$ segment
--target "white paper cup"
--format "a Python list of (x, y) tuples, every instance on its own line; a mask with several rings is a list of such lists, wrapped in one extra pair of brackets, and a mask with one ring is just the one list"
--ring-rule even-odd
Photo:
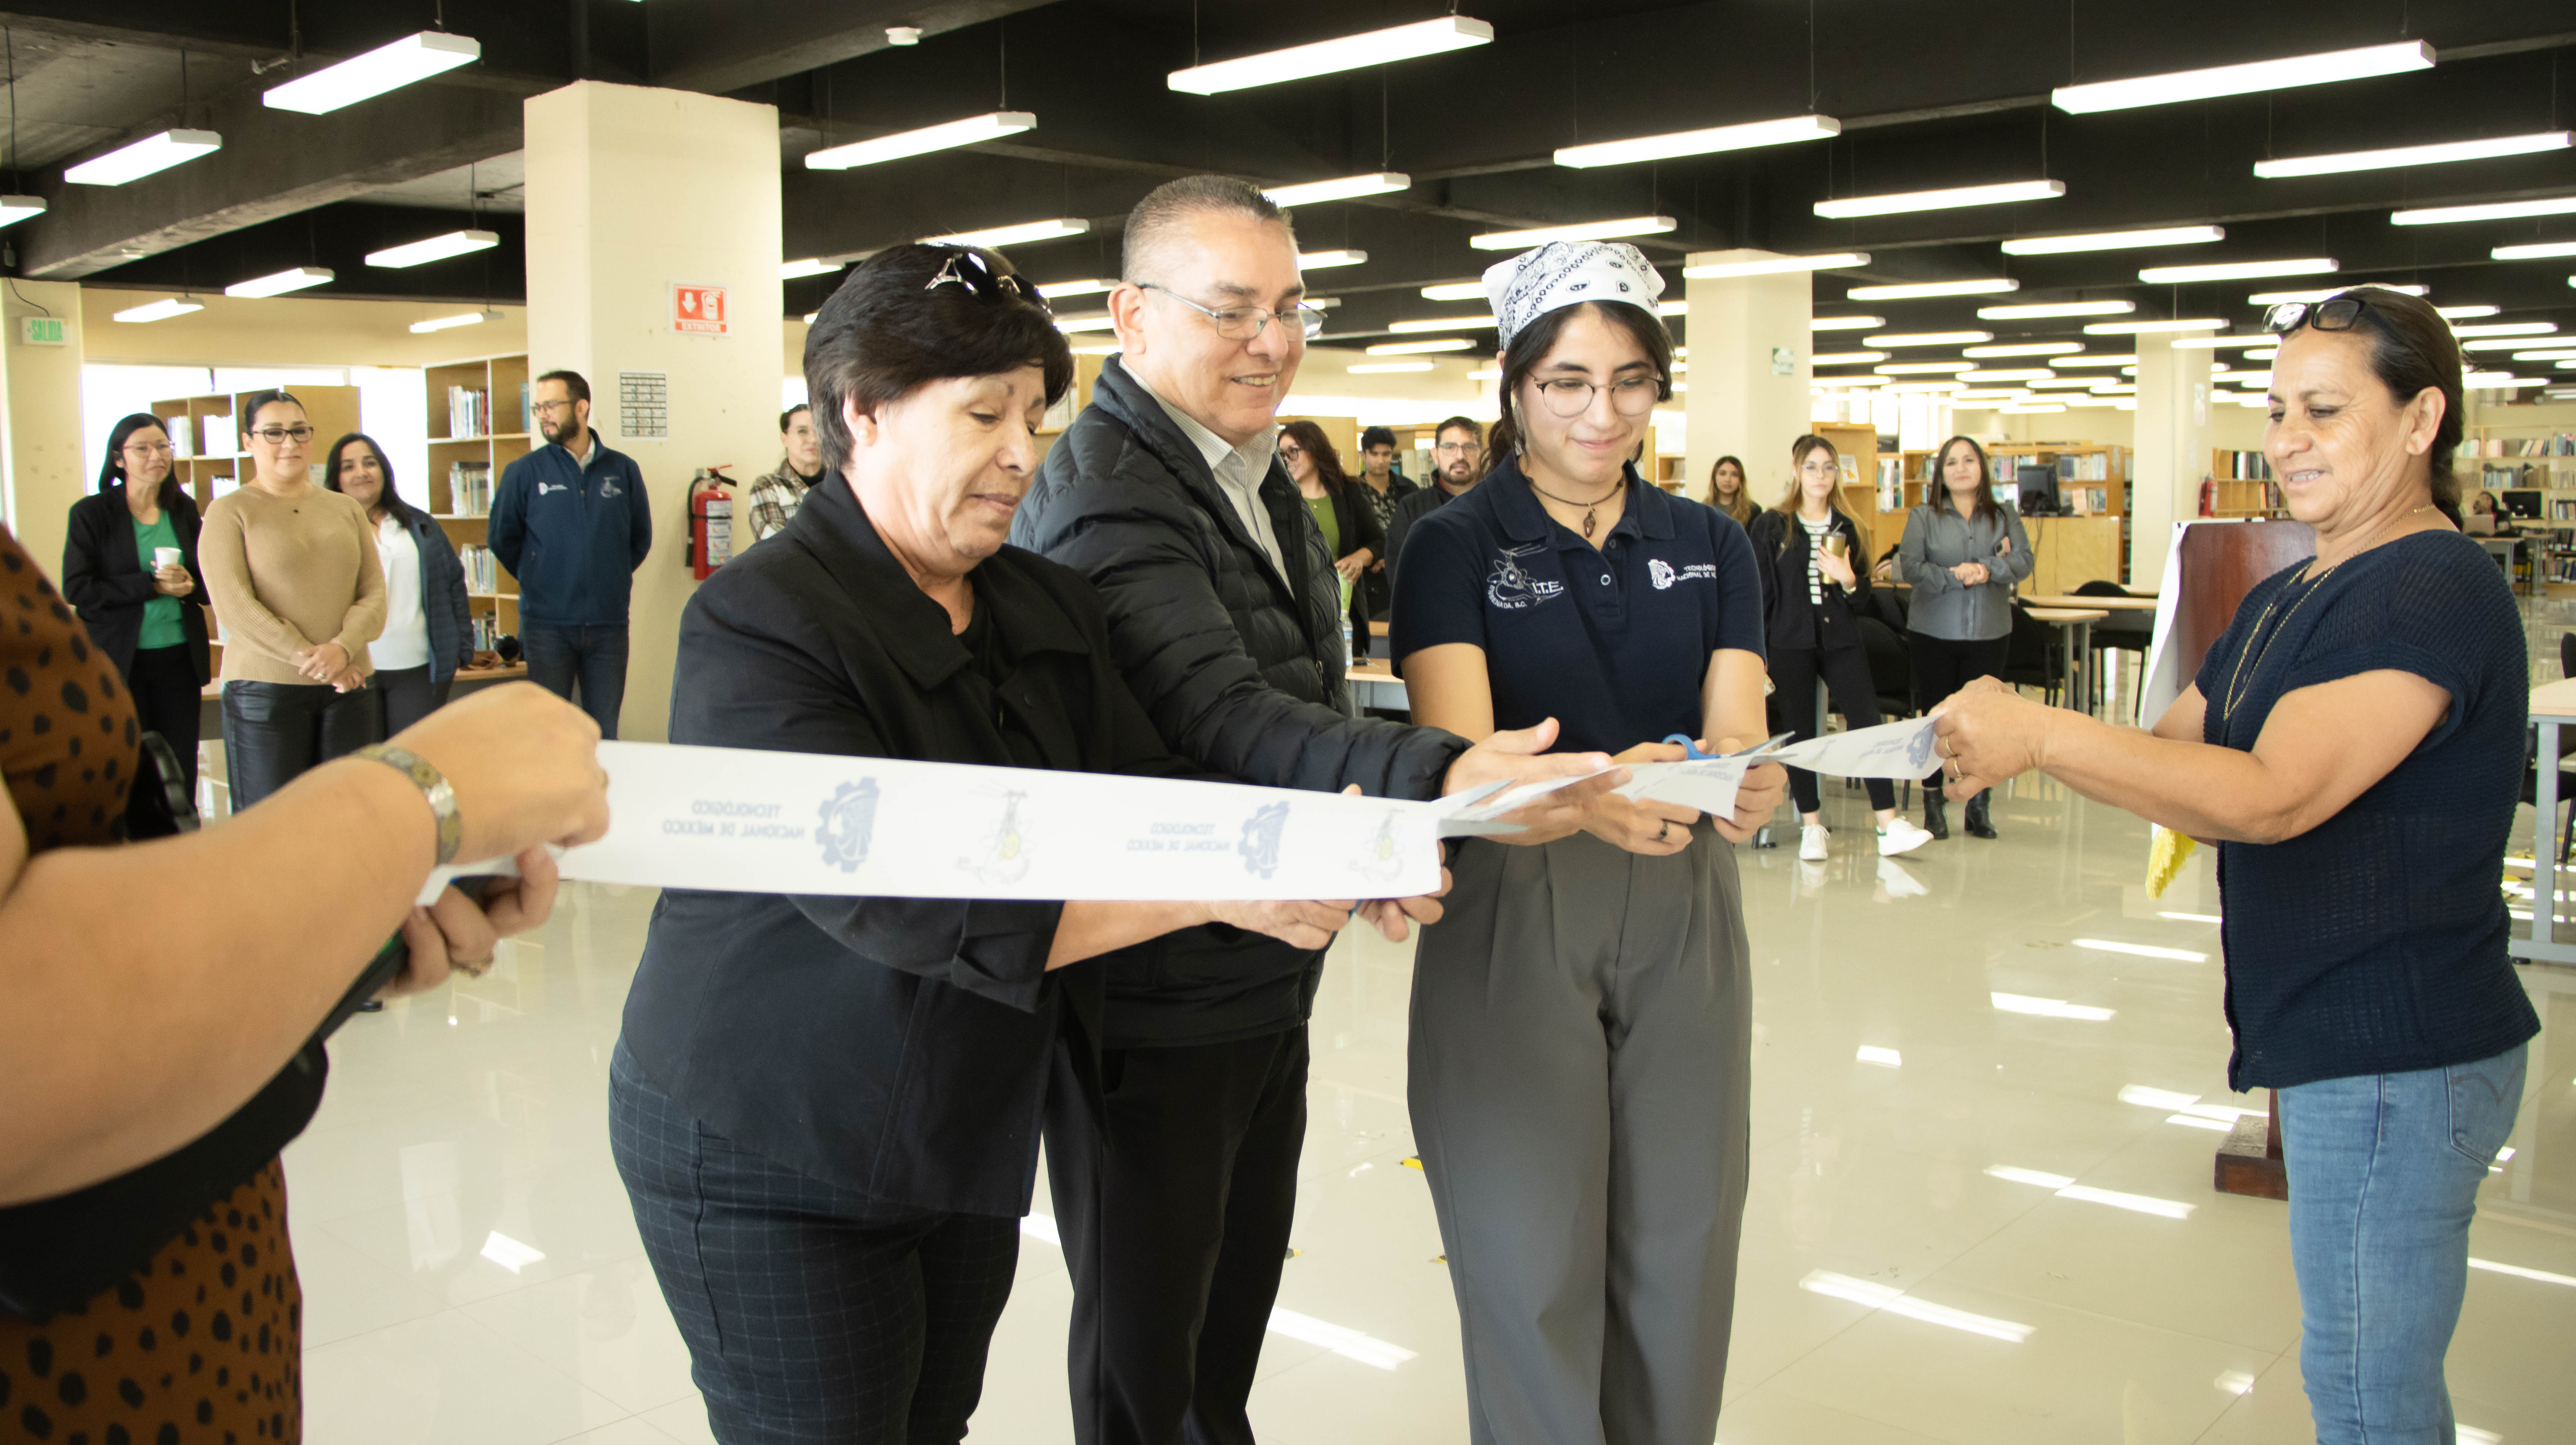
[(156, 569), (172, 567), (181, 565), (183, 560), (182, 548), (174, 547), (156, 547), (154, 554)]

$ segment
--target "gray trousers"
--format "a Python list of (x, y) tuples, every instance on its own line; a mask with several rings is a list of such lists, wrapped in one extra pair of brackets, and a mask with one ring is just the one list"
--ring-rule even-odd
[(1734, 849), (1703, 820), (1689, 849), (1666, 859), (1628, 854), (1585, 833), (1533, 848), (1469, 839), (1460, 846), (1444, 918), (1424, 932), (1415, 967), (1409, 1058), (1410, 1113), (1431, 1187), (1461, 1318), (1472, 1441), (1480, 1445), (1709, 1445), (1720, 1413), (1748, 1168), (1750, 972)]

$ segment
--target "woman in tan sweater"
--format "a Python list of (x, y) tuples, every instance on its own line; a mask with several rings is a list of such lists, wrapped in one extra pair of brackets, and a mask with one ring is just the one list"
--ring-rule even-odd
[(247, 483), (208, 506), (200, 542), (200, 563), (224, 633), (222, 731), (233, 812), (245, 809), (317, 764), (377, 740), (367, 647), (384, 625), (388, 603), (370, 522), (355, 500), (312, 484), (306, 462), (315, 433), (299, 400), (282, 390), (259, 393), (246, 402), (242, 441), (255, 469)]

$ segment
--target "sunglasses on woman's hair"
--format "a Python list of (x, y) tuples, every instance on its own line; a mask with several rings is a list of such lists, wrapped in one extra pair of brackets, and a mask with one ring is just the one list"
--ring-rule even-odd
[(932, 290), (954, 283), (987, 305), (1016, 300), (1032, 304), (1051, 315), (1051, 308), (1039, 294), (1015, 275), (995, 272), (981, 255), (971, 250), (960, 249), (950, 253), (943, 267), (925, 285), (924, 290)]
[(2267, 314), (2265, 325), (2268, 332), (2285, 335), (2305, 325), (2322, 332), (2351, 330), (2369, 303), (2356, 295), (2339, 295), (2317, 303), (2287, 302), (2275, 304)]

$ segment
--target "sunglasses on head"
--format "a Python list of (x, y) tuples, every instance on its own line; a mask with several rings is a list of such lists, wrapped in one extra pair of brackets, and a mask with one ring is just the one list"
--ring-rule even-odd
[(995, 272), (980, 254), (963, 248), (950, 252), (942, 268), (925, 285), (924, 290), (933, 290), (943, 285), (956, 284), (987, 305), (1016, 300), (1032, 304), (1051, 315), (1051, 307), (1035, 290), (1015, 275)]
[(2359, 296), (2347, 294), (2332, 297), (2320, 302), (2285, 302), (2274, 305), (2267, 314), (2264, 327), (2271, 333), (2285, 335), (2305, 325), (2322, 332), (2344, 331), (2352, 329), (2361, 313), (2368, 308), (2368, 302)]

